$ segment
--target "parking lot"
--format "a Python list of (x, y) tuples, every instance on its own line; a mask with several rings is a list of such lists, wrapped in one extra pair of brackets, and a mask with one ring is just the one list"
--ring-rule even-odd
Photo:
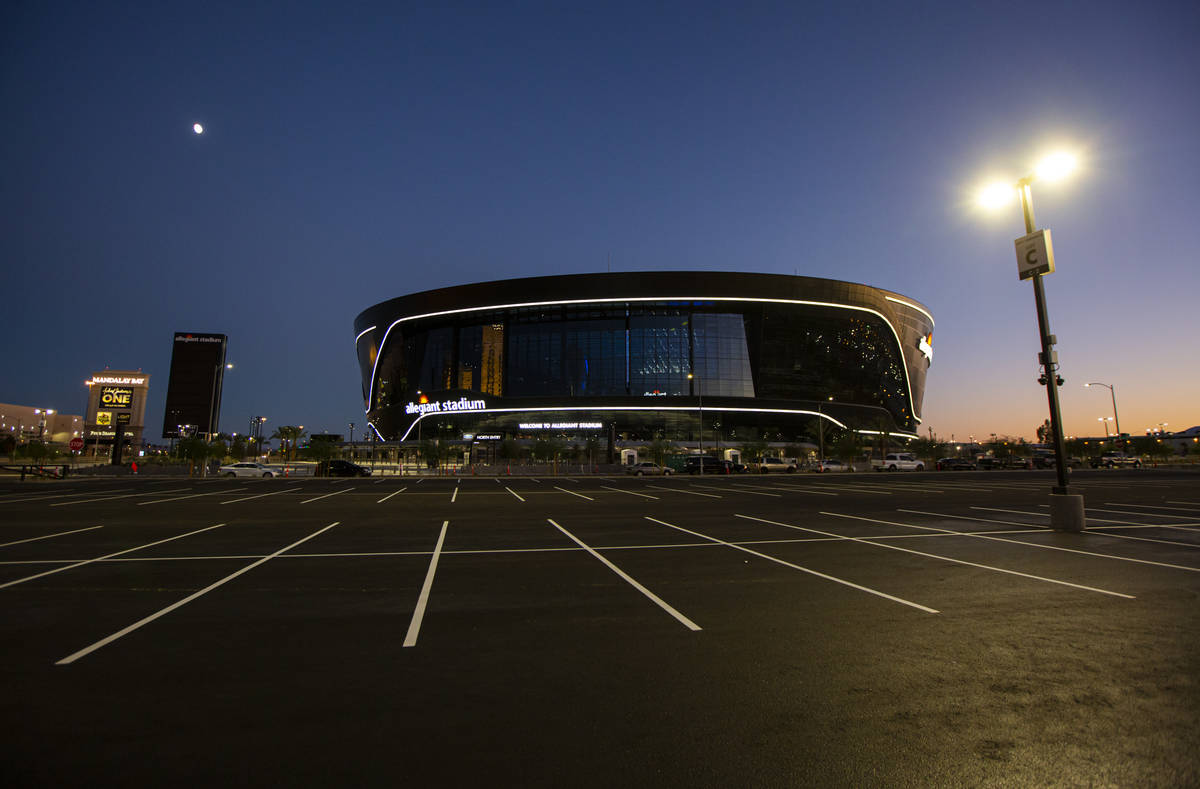
[(1074, 472), (1072, 487), (1085, 496), (1088, 528), (1082, 535), (1048, 530), (1050, 471), (688, 477), (406, 477), (338, 479), (202, 480), (137, 478), (0, 483), (0, 582), (8, 786), (99, 782), (355, 783), (746, 786), (926, 784), (1196, 785), (1200, 774), (1200, 473), (1143, 469)]

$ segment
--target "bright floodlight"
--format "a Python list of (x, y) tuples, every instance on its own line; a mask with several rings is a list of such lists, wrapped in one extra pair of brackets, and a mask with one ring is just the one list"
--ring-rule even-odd
[(204, 127), (199, 123), (195, 123), (193, 126), (194, 133), (198, 135), (203, 133)]
[(1057, 180), (1067, 176), (1078, 167), (1078, 159), (1072, 154), (1064, 152), (1058, 152), (1047, 157), (1040, 162), (1036, 169), (1036, 176), (1042, 180)]
[(999, 208), (1011, 202), (1016, 193), (1015, 187), (1011, 184), (996, 182), (981, 190), (978, 196), (978, 203), (983, 207), (989, 209)]

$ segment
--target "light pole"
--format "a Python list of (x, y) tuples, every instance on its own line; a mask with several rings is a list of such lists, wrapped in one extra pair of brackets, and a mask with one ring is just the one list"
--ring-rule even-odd
[(823, 462), (825, 458), (824, 455), (824, 441), (823, 437), (824, 433), (824, 422), (822, 410), (824, 403), (833, 401), (833, 396), (829, 396), (826, 401), (818, 403), (819, 425), (819, 461)]
[(85, 408), (83, 412), (83, 423), (81, 432), (81, 436), (84, 441), (84, 449), (81, 455), (86, 454), (87, 424), (88, 413), (90, 409), (92, 386), (94, 385), (94, 381), (90, 379), (83, 382), (87, 389), (87, 395), (85, 401)]
[(1119, 426), (1119, 419), (1115, 397), (1115, 385), (1098, 382), (1091, 382), (1084, 384), (1085, 389), (1093, 386), (1100, 386), (1109, 389), (1113, 408), (1113, 420), (1115, 424), (1116, 432), (1116, 436), (1119, 440), (1121, 436), (1121, 432)]
[[(219, 363), (214, 366), (214, 373), (210, 395), (210, 405), (208, 417), (207, 433), (206, 440), (211, 442), (215, 433), (217, 432), (215, 423), (217, 420), (217, 407), (216, 403), (218, 384), (219, 382), (223, 390), (223, 378), (222, 365)], [(235, 368), (233, 363), (225, 363), (223, 367), (227, 370)]]
[[(1046, 387), (1055, 454), (1055, 464), (1058, 485), (1052, 488), (1050, 505), (1052, 529), (1063, 531), (1082, 531), (1085, 524), (1083, 496), (1069, 494), (1064, 436), (1057, 389), (1065, 382), (1058, 373), (1059, 367), (1055, 346), (1057, 338), (1051, 333), (1042, 277), (1055, 270), (1049, 230), (1036, 231), (1031, 188), (1033, 180), (1054, 180), (1066, 176), (1075, 169), (1076, 161), (1072, 155), (1059, 153), (1048, 157), (1040, 163), (1034, 173), (1019, 179), (1015, 185), (1020, 197), (1026, 235), (1015, 241), (1019, 278), (1032, 278), (1041, 345), (1038, 360), (1044, 371), (1038, 381)], [(1013, 186), (1000, 184), (989, 187), (981, 196), (981, 203), (996, 205), (1011, 198)]]
[(1108, 417), (1099, 417), (1098, 420), (1103, 423), (1106, 434), (1106, 439), (1110, 437), (1110, 433), (1108, 424), (1112, 419)]
[(699, 398), (699, 437), (698, 444), (700, 457), (699, 458), (699, 473), (702, 477), (704, 465), (703, 460), (704, 455), (703, 446), (703, 412), (702, 389), (700, 385), (700, 380), (692, 374), (690, 372), (687, 377), (689, 381), (695, 380), (695, 386), (696, 392)]

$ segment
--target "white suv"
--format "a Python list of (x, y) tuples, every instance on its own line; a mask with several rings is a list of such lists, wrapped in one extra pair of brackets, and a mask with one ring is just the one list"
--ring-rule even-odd
[(794, 460), (781, 458), (769, 457), (757, 458), (750, 465), (761, 473), (779, 472), (792, 473), (797, 472), (797, 466)]

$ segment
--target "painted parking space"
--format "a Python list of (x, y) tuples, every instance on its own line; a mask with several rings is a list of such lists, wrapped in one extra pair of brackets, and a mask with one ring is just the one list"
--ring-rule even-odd
[[(117, 500), (93, 491), (14, 497), (14, 504), (47, 508), (69, 495), (83, 507), (57, 508), (54, 522), (21, 521), (16, 532), (0, 546), (0, 588), (52, 586), (78, 578), (132, 576), (154, 564), (156, 577), (178, 568), (237, 562), (254, 569), (305, 561), (312, 590), (354, 585), (348, 566), (403, 564), (409, 590), (413, 565), (436, 568), (425, 594), (420, 627), (436, 625), (440, 592), (453, 599), (464, 568), (485, 559), (490, 567), (533, 562), (540, 574), (575, 576), (590, 561), (683, 627), (706, 620), (704, 603), (692, 599), (678, 607), (658, 585), (685, 584), (691, 598), (708, 583), (722, 589), (757, 583), (739, 568), (760, 568), (773, 586), (803, 574), (806, 594), (832, 594), (809, 585), (816, 580), (927, 613), (954, 610), (956, 597), (974, 607), (978, 596), (1000, 588), (1025, 592), (1038, 585), (1132, 601), (1156, 584), (1193, 584), (1200, 572), (1192, 507), (1183, 496), (1191, 481), (1138, 489), (1137, 502), (1110, 495), (1088, 515), (1093, 530), (1077, 536), (1048, 532), (1043, 491), (1033, 485), (1022, 493), (1010, 487), (986, 495), (941, 484), (935, 508), (918, 482), (835, 480), (815, 477), (644, 478), (431, 478), (365, 486), (353, 480), (255, 481), (253, 487), (216, 480), (181, 487), (123, 488)], [(206, 606), (215, 606), (242, 579), (236, 568), (202, 586)], [(962, 585), (948, 585), (934, 594), (912, 579), (952, 564)], [(518, 575), (501, 572), (523, 606), (534, 605)], [(176, 606), (105, 643), (104, 648), (180, 609)], [(727, 562), (709, 555), (714, 550), (743, 556)], [(68, 664), (91, 655), (84, 643)], [(991, 580), (977, 588), (968, 580), (986, 575)], [(725, 568), (731, 575), (710, 575), (713, 566)]]

